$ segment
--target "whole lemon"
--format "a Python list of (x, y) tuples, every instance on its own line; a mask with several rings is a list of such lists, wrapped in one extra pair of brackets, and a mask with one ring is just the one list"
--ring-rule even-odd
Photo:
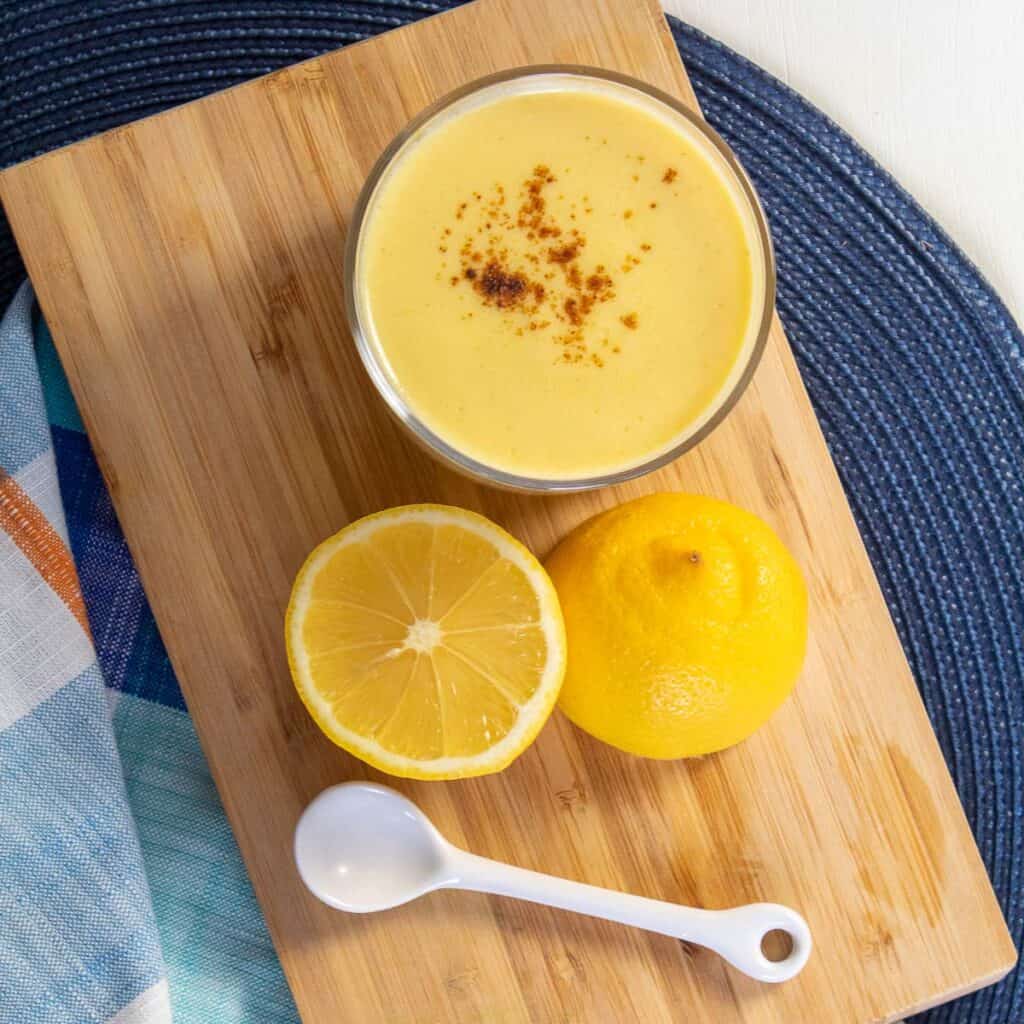
[(792, 691), (805, 655), (807, 632), (807, 592), (799, 567), (774, 531), (755, 515), (726, 502), (689, 494), (669, 493), (642, 497), (590, 519), (568, 535), (549, 557), (546, 565), (561, 600), (568, 642), (568, 665), (558, 705), (576, 725), (598, 738), (627, 752), (654, 758), (678, 758), (712, 753), (744, 740), (769, 718)]

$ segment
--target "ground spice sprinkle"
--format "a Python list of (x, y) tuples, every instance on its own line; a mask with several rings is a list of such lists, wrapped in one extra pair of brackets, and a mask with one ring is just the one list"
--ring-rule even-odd
[[(501, 310), (514, 334), (545, 333), (556, 345), (556, 361), (602, 368), (606, 360), (591, 349), (600, 345), (605, 353), (620, 353), (620, 344), (611, 345), (609, 337), (587, 337), (594, 310), (616, 298), (615, 281), (603, 264), (589, 264), (586, 258), (587, 240), (584, 218), (593, 212), (590, 195), (583, 195), (558, 217), (548, 197), (555, 195), (564, 209), (567, 190), (563, 181), (556, 192), (549, 191), (559, 178), (547, 164), (537, 164), (522, 181), (513, 197), (501, 182), (486, 190), (474, 191), (453, 210), (454, 223), (443, 226), (439, 247), (441, 254), (458, 245), (459, 273), (449, 276), (452, 287), (468, 286), (483, 306)], [(621, 270), (628, 273), (643, 262), (638, 254), (626, 251), (621, 258)], [(637, 331), (639, 321), (634, 311), (617, 318), (628, 331)], [(669, 167), (661, 181), (672, 182), (677, 173)], [(645, 242), (639, 245), (640, 252), (650, 252), (651, 246)], [(633, 208), (623, 212), (625, 220), (634, 218)], [(652, 210), (658, 205), (652, 200), (647, 206)]]

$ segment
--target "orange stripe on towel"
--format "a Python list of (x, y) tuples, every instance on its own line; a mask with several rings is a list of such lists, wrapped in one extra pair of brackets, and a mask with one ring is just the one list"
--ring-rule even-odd
[(71, 611), (87, 635), (91, 635), (75, 566), (68, 548), (39, 509), (12, 477), (0, 467), (0, 529), (7, 533), (44, 580)]

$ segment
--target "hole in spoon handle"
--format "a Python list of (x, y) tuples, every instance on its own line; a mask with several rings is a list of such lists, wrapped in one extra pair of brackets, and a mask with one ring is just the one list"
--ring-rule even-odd
[[(739, 969), (760, 981), (774, 983), (786, 981), (796, 976), (806, 964), (812, 948), (811, 930), (802, 916), (790, 908), (776, 904), (761, 903), (735, 908), (727, 912), (730, 924), (736, 931), (722, 950), (723, 955)], [(782, 959), (774, 960), (766, 956), (762, 945), (766, 935), (773, 932), (784, 932), (792, 946)]]

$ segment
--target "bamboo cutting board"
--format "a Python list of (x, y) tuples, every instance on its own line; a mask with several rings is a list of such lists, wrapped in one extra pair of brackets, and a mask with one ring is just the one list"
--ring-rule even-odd
[[(662, 15), (653, 3), (624, 0), (481, 0), (477, 3), (11, 168), (0, 177), (0, 190), (75, 392), (305, 1022), (723, 1022), (886, 1021), (992, 982), (1011, 968), (1015, 953), (779, 324), (751, 389), (712, 439), (659, 474), (612, 491), (554, 500), (486, 491), (441, 469), (406, 442), (371, 389), (344, 327), (341, 269), (347, 219), (364, 176), (390, 137), (423, 106), (467, 79), (521, 63), (574, 62), (619, 69), (695, 102)], [(773, 988), (748, 980), (707, 952), (676, 941), (545, 909), (472, 894), (440, 893), (385, 915), (355, 917), (329, 911), (303, 889), (292, 864), (291, 834), (303, 804), (328, 784), (374, 774), (323, 740), (293, 693), (284, 656), (282, 619), (292, 577), (314, 544), (356, 516), (405, 501), (443, 501), (480, 509), (544, 554), (569, 528), (601, 508), (656, 489), (684, 489), (722, 496), (758, 512), (776, 527), (805, 569), (812, 599), (808, 662), (796, 694), (766, 728), (739, 748), (694, 762), (658, 763), (632, 759), (581, 734), (556, 714), (532, 749), (501, 775), (453, 783), (399, 783), (454, 841), (476, 852), (596, 884), (713, 908), (762, 899), (788, 903), (806, 914), (817, 942), (810, 964), (796, 981)]]

